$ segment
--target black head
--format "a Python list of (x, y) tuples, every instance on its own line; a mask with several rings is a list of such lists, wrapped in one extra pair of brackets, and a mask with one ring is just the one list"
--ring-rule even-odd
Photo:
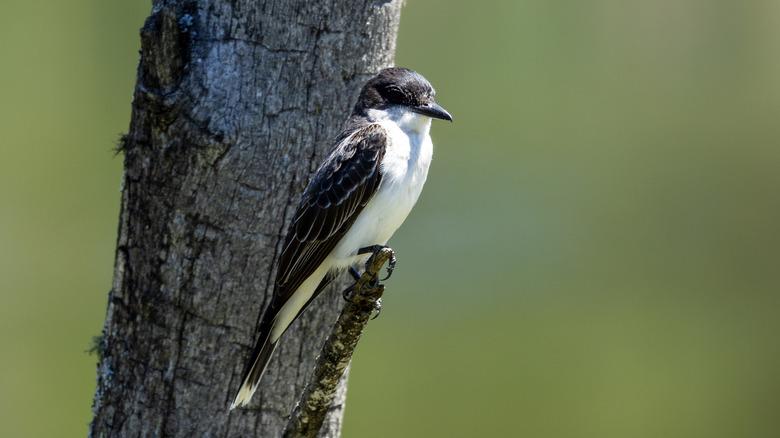
[(412, 70), (399, 67), (385, 68), (366, 83), (361, 92), (354, 110), (356, 114), (364, 115), (370, 109), (386, 109), (392, 106), (403, 106), (412, 111), (434, 118), (452, 121), (451, 115), (435, 102), (435, 91), (430, 83), (420, 74)]

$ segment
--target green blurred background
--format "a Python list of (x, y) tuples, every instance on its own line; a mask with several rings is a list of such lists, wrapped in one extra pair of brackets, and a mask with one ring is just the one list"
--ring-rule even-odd
[[(631, 0), (462, 2), (410, 0), (404, 10), (397, 54), (398, 63), (421, 71), (437, 86), (440, 101), (456, 116), (454, 125), (436, 123), (432, 132), (437, 146), (429, 183), (417, 208), (392, 242), (401, 257), (380, 318), (371, 324), (353, 363), (344, 437), (462, 437), (487, 436), (582, 437), (776, 437), (780, 429), (780, 1)], [(5, 0), (0, 17), (0, 210), (0, 436), (85, 436), (90, 416), (96, 358), (87, 354), (91, 337), (100, 333), (111, 276), (118, 209), (121, 159), (111, 151), (119, 135), (127, 130), (141, 24), (151, 8), (146, 2), (50, 2)]]

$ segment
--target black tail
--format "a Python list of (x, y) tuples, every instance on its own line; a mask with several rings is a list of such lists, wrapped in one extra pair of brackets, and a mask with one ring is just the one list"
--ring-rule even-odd
[(278, 341), (272, 342), (270, 338), (274, 320), (273, 315), (264, 315), (261, 324), (260, 332), (251, 356), (245, 367), (241, 385), (233, 402), (230, 407), (230, 409), (248, 404), (253, 395), (268, 364), (276, 347)]
[[(273, 331), (276, 318), (279, 307), (275, 307), (272, 303), (265, 311), (261, 321), (259, 335), (249, 361), (245, 367), (242, 379), (242, 384), (233, 402), (230, 407), (231, 410), (237, 407), (247, 405), (256, 390), (258, 385), (275, 349), (279, 339), (272, 341), (270, 338)], [(335, 277), (333, 273), (328, 273), (321, 281), (309, 299), (298, 312), (294, 319), (298, 317), (309, 305)], [(286, 331), (287, 327), (283, 327), (282, 331)]]

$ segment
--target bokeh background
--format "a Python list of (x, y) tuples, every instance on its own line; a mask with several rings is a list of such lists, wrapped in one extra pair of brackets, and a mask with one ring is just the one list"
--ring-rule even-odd
[[(403, 14), (396, 61), (424, 73), (437, 87), (440, 101), (456, 116), (455, 124), (434, 123), (435, 158), (427, 188), (417, 208), (392, 243), (401, 257), (380, 318), (371, 324), (353, 363), (344, 437), (771, 437), (780, 431), (780, 1), (632, 0), (455, 2), (443, 0), (409, 0)], [(97, 359), (86, 352), (102, 325), (112, 269), (122, 159), (112, 151), (118, 136), (127, 130), (141, 24), (151, 8), (147, 2), (50, 2), (7, 0), (0, 9), (0, 354), (0, 437), (85, 436), (89, 420)]]

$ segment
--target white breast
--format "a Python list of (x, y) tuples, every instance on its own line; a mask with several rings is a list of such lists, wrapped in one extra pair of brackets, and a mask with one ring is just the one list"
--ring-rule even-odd
[(432, 157), (432, 144), (429, 134), (431, 118), (410, 112), (398, 109), (389, 111), (377, 111), (372, 115), (375, 121), (387, 131), (389, 141), (381, 164), (382, 180), (376, 194), (361, 212), (353, 225), (331, 254), (336, 267), (345, 267), (367, 257), (356, 258), (355, 254), (358, 249), (377, 244), (384, 245), (404, 221), (419, 197), (427, 177), (429, 167)]
[(356, 256), (357, 251), (362, 248), (377, 244), (384, 245), (403, 222), (418, 199), (426, 179), (432, 156), (432, 144), (429, 134), (431, 119), (411, 112), (399, 110), (392, 111), (376, 111), (372, 116), (373, 120), (388, 132), (388, 144), (381, 164), (382, 180), (376, 193), (360, 213), (352, 226), (346, 234), (316, 271), (306, 279), (279, 311), (272, 330), (271, 338), (274, 342), (279, 338), (313, 294), (317, 286), (329, 270), (346, 268), (351, 265), (364, 262), (370, 255)]

